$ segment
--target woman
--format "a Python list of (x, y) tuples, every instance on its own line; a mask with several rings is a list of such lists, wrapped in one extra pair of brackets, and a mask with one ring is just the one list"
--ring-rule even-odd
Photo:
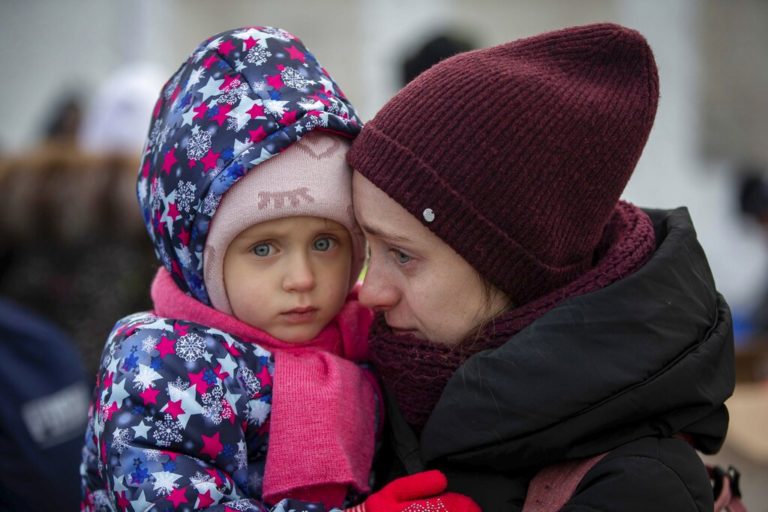
[(389, 459), (380, 470), (388, 479), (432, 467), (447, 474), (450, 489), (474, 498), (486, 512), (521, 510), (532, 476), (548, 465), (607, 453), (585, 476), (563, 510), (712, 510), (712, 487), (695, 449), (714, 454), (723, 442), (729, 416), (723, 403), (733, 390), (732, 328), (728, 307), (718, 292), (686, 209), (644, 211), (618, 199), (640, 156), (653, 123), (658, 99), (658, 77), (652, 53), (641, 34), (617, 25), (601, 24), (563, 30), (453, 57), (431, 68), (391, 99), (356, 139), (347, 159), (354, 169), (354, 208), (370, 245), (370, 262), (359, 300), (379, 311), (371, 347), (389, 398)]

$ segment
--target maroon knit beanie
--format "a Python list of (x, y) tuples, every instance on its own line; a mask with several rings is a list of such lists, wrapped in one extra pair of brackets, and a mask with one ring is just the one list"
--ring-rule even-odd
[(653, 123), (658, 99), (658, 78), (653, 55), (645, 39), (638, 32), (613, 24), (598, 24), (560, 30), (452, 57), (430, 68), (393, 97), (364, 128), (347, 157), (351, 166), (409, 211), (472, 265), (479, 273), (506, 293), (517, 304), (523, 304), (568, 283), (588, 270), (605, 227), (640, 156)]

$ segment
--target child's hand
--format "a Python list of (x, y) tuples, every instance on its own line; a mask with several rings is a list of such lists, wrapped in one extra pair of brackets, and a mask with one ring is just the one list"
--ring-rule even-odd
[(346, 512), (415, 512), (419, 511), (452, 512), (481, 512), (480, 507), (470, 498), (460, 494), (451, 492), (446, 492), (447, 482), (445, 475), (437, 470), (431, 470), (394, 480), (377, 492), (368, 497), (365, 502), (351, 509), (346, 509)]

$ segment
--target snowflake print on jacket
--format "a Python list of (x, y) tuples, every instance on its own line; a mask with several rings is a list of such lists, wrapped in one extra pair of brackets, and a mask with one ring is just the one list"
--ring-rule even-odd
[[(314, 129), (354, 138), (362, 126), (352, 106), (317, 60), (296, 36), (272, 27), (247, 27), (218, 34), (202, 43), (164, 86), (153, 113), (138, 179), (138, 200), (161, 267), (152, 288), (153, 311), (135, 314), (118, 321), (106, 343), (92, 401), (81, 469), (85, 510), (111, 510), (308, 511), (327, 510), (322, 504), (289, 499), (269, 504), (260, 499), (269, 477), (269, 454), (280, 453), (282, 474), (312, 480), (317, 466), (329, 467), (322, 454), (348, 452), (350, 446), (331, 446), (337, 436), (317, 436), (311, 426), (319, 416), (326, 425), (346, 423), (358, 432), (353, 449), (368, 466), (330, 461), (334, 474), (348, 475), (340, 483), (348, 502), (366, 490), (380, 403), (375, 382), (363, 363), (371, 314), (352, 297), (337, 317), (297, 354), (292, 347), (211, 307), (203, 277), (203, 250), (212, 218), (224, 193), (257, 165), (279, 153)], [(290, 433), (305, 430), (319, 449), (300, 445), (307, 458), (293, 467), (284, 463), (287, 451), (275, 450), (276, 439), (290, 438)], [(291, 371), (303, 368), (353, 368), (331, 386), (309, 370), (279, 394), (288, 367)], [(318, 403), (300, 403), (305, 412), (275, 405), (280, 397), (315, 396)], [(350, 404), (361, 413), (350, 422)], [(328, 479), (306, 483), (324, 487)]]
[[(263, 462), (249, 465), (246, 453), (258, 454), (266, 449), (274, 359), (256, 343), (243, 343), (223, 332), (186, 322), (176, 322), (147, 313), (128, 317), (119, 323), (106, 345), (93, 408), (84, 470), (92, 488), (102, 487), (98, 476), (107, 464), (112, 468), (109, 486), (115, 494), (114, 500), (106, 491), (98, 490), (89, 495), (88, 508), (110, 510), (114, 501), (118, 510), (142, 510), (153, 502), (174, 509), (198, 509), (228, 499), (227, 507), (233, 510), (261, 510), (245, 500), (249, 494), (258, 495)], [(241, 368), (247, 368), (258, 382), (259, 392), (253, 393), (254, 386), (241, 378)]]

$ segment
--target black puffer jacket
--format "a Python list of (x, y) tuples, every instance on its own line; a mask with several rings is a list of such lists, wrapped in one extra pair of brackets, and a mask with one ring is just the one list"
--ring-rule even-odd
[(724, 402), (734, 388), (732, 324), (728, 307), (716, 290), (711, 273), (686, 209), (648, 212), (655, 225), (658, 247), (651, 260), (634, 274), (599, 291), (566, 300), (497, 349), (475, 354), (454, 374), (418, 440), (390, 404), (390, 437), (392, 460), (381, 462), (385, 478), (435, 467), (447, 472), (451, 489), (472, 496), (486, 512), (521, 510), (531, 476), (539, 469), (554, 462), (609, 452), (583, 479), (565, 511), (712, 511), (712, 489), (703, 465), (691, 445), (671, 436), (684, 431), (701, 451), (711, 454), (719, 449), (726, 434), (728, 417)]

